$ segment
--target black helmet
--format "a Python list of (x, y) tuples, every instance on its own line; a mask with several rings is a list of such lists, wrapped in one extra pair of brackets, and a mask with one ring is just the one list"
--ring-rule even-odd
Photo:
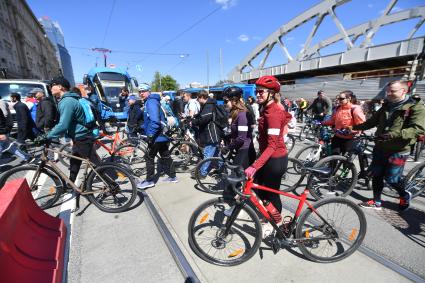
[(242, 98), (243, 91), (240, 87), (234, 86), (229, 86), (231, 87), (226, 87), (223, 91), (223, 96), (227, 97), (229, 99), (235, 98), (239, 99)]

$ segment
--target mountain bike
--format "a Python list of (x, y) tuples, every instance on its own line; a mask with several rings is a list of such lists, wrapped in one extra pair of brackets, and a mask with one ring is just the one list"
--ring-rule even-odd
[(310, 116), (306, 116), (305, 124), (301, 129), (298, 138), (301, 142), (307, 139), (316, 142), (319, 135), (319, 131), (321, 123), (317, 120)]
[[(221, 197), (204, 202), (193, 212), (188, 225), (189, 243), (192, 250), (201, 258), (210, 263), (223, 266), (231, 266), (240, 264), (248, 260), (256, 254), (262, 241), (262, 227), (259, 215), (272, 225), (274, 230), (268, 239), (272, 249), (276, 254), (282, 247), (291, 248), (297, 246), (306, 258), (313, 261), (326, 263), (339, 261), (347, 257), (357, 250), (363, 241), (366, 234), (367, 226), (365, 215), (358, 205), (345, 198), (328, 198), (311, 205), (307, 200), (308, 188), (299, 196), (276, 190), (253, 183), (252, 179), (247, 180), (241, 167), (226, 164), (226, 168), (234, 177), (227, 177), (228, 182), (237, 197), (233, 198)], [(253, 189), (268, 191), (299, 201), (293, 216), (285, 216), (281, 225), (276, 222), (271, 214), (253, 191)], [(318, 171), (313, 168), (306, 168), (310, 172)], [(307, 209), (303, 209), (306, 205)]]
[[(7, 182), (14, 179), (25, 178), (30, 188), (33, 197), (40, 208), (45, 209), (52, 207), (57, 201), (66, 188), (70, 188), (83, 196), (87, 196), (88, 200), (101, 210), (105, 212), (122, 212), (128, 209), (137, 197), (137, 189), (136, 184), (132, 175), (126, 168), (115, 164), (106, 163), (96, 166), (89, 160), (48, 148), (51, 142), (44, 145), (40, 159), (37, 164), (30, 164), (16, 167), (4, 173), (0, 179), (0, 189)], [(63, 171), (53, 162), (48, 159), (48, 152), (55, 152), (73, 158), (80, 160), (86, 165), (83, 174), (83, 180), (79, 187), (73, 183)]]

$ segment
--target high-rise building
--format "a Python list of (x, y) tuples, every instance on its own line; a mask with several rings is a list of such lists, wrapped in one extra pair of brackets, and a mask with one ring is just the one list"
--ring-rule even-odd
[(45, 31), (37, 20), (32, 11), (25, 0), (9, 0), (5, 1), (1, 0), (0, 3), (0, 77), (27, 79), (40, 79), (47, 80), (59, 74), (60, 70), (59, 64), (55, 54), (55, 49), (52, 44), (46, 37)]
[(64, 34), (58, 22), (52, 21), (48, 16), (44, 16), (38, 20), (43, 27), (45, 31), (47, 36), (52, 43), (56, 49), (56, 55), (58, 59), (62, 69), (64, 77), (67, 78), (71, 85), (75, 85), (71, 57), (68, 51), (65, 46)]

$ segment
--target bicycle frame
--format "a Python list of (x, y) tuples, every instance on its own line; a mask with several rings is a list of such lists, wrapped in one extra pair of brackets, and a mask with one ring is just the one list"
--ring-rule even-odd
[(102, 138), (105, 137), (112, 139), (113, 139), (112, 147), (109, 147), (99, 140), (96, 140), (95, 143), (96, 144), (104, 148), (110, 155), (114, 153), (116, 149), (116, 145), (121, 141), (119, 134), (120, 131), (117, 130), (113, 136), (108, 135), (102, 132), (101, 133), (100, 135)]

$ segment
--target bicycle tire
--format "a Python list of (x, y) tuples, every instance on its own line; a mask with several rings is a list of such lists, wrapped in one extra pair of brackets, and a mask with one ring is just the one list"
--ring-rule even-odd
[(172, 156), (174, 166), (177, 173), (184, 173), (188, 172), (193, 169), (194, 166), (200, 161), (201, 157), (200, 150), (197, 144), (190, 142), (184, 141), (180, 141), (172, 146), (170, 150), (171, 158)]
[(116, 164), (121, 163), (127, 166), (130, 171), (135, 175), (139, 177), (146, 174), (145, 157), (147, 153), (145, 149), (141, 146), (129, 144), (121, 146), (117, 148), (110, 158), (111, 162), (116, 163)]
[[(305, 257), (312, 261), (326, 263), (339, 261), (347, 257), (356, 251), (364, 240), (367, 230), (367, 222), (364, 213), (358, 205), (348, 199), (340, 198), (328, 198), (313, 204), (314, 210), (310, 209), (306, 210), (301, 216), (297, 224), (295, 234), (297, 239), (310, 238), (304, 241), (298, 241), (298, 247)], [(331, 248), (336, 249), (336, 253), (333, 255), (320, 256), (313, 253), (314, 250), (324, 250), (316, 247), (321, 243), (328, 244)], [(315, 239), (314, 234), (311, 238), (311, 234), (316, 233), (326, 232), (322, 236), (330, 236), (326, 234), (333, 232), (336, 234), (336, 241), (328, 239)], [(344, 221), (335, 219), (340, 211)], [(333, 226), (330, 230), (326, 222), (331, 225), (336, 225), (341, 225), (337, 227)], [(342, 249), (344, 244), (348, 246), (348, 249)], [(345, 207), (349, 209), (344, 209), (343, 214), (341, 210)], [(340, 227), (347, 223), (347, 227)], [(324, 223), (323, 219), (327, 220)]]
[(306, 131), (310, 128), (311, 128), (310, 126), (306, 125), (304, 125), (301, 129), (299, 134), (298, 137), (298, 138), (300, 141), (304, 141), (306, 138)]
[(422, 194), (425, 190), (425, 162), (422, 162), (411, 169), (403, 180), (403, 184), (406, 189), (406, 191), (410, 192), (412, 194), (412, 198), (414, 198)]
[[(303, 147), (295, 154), (294, 158), (302, 162), (305, 167), (312, 167), (320, 160), (321, 154), (322, 153), (318, 153), (318, 149), (322, 150), (319, 144), (312, 144)], [(306, 154), (305, 156), (302, 154)]]
[[(262, 229), (259, 218), (254, 210), (247, 205), (244, 205), (231, 226), (231, 233), (224, 239), (220, 238), (220, 233), (226, 226), (227, 220), (230, 218), (224, 215), (224, 211), (234, 205), (234, 200), (226, 200), (222, 198), (208, 200), (203, 203), (192, 213), (188, 226), (188, 239), (189, 245), (196, 255), (208, 262), (216, 265), (225, 266), (233, 266), (245, 262), (255, 255), (261, 245), (262, 239)], [(216, 237), (215, 239), (201, 242), (199, 237), (206, 236)], [(235, 248), (234, 243), (239, 238), (245, 246)], [(204, 243), (209, 246), (206, 251), (200, 246)], [(230, 244), (230, 250), (226, 251), (226, 245)], [(209, 252), (214, 250), (219, 252), (210, 254)], [(251, 238), (253, 243), (247, 243)], [(218, 258), (221, 254), (225, 258)], [(249, 230), (247, 233), (244, 229)], [(238, 221), (242, 222), (238, 225)]]
[[(62, 179), (51, 169), (47, 166), (44, 166), (40, 171), (42, 175), (39, 175), (38, 178), (37, 183), (32, 186), (33, 179), (38, 169), (38, 165), (25, 165), (16, 167), (7, 171), (1, 176), (0, 181), (0, 189), (4, 186), (6, 182), (16, 179), (21, 178), (25, 178), (27, 182), (34, 200), (41, 209), (45, 209), (49, 208), (54, 205), (57, 201), (62, 193), (64, 187), (64, 183)], [(34, 173), (30, 173), (31, 170)]]
[(288, 160), (288, 164), (287, 169), (285, 173), (282, 177), (281, 179), (280, 190), (285, 192), (289, 192), (294, 190), (297, 189), (304, 179), (306, 173), (304, 169), (304, 166), (301, 161), (298, 160), (294, 158), (289, 157)]
[[(87, 177), (85, 191), (91, 194), (86, 195), (91, 203), (92, 203), (102, 211), (112, 213), (119, 213), (128, 210), (135, 200), (137, 195), (137, 189), (135, 181), (131, 173), (126, 169), (124, 167), (111, 164), (105, 164), (95, 168), (93, 172), (92, 170)], [(107, 205), (105, 200), (107, 199), (111, 200), (115, 204), (118, 199), (119, 194), (123, 200), (128, 200), (122, 204), (118, 204), (118, 207), (112, 207)], [(99, 187), (99, 194), (95, 196), (94, 189)], [(114, 184), (105, 185), (104, 181), (108, 181)], [(127, 184), (125, 190), (119, 186), (125, 184)], [(123, 192), (130, 193), (129, 197), (125, 196)], [(102, 179), (97, 175), (98, 173), (102, 178)]]
[(287, 151), (288, 156), (294, 148), (295, 144), (296, 140), (295, 142), (295, 137), (293, 135), (289, 134), (286, 136), (287, 140), (285, 143), (285, 144)]
[(421, 153), (423, 149), (424, 145), (424, 141), (420, 140), (419, 142), (418, 140), (415, 146), (415, 151), (414, 160), (415, 162), (418, 161), (421, 156)]
[[(70, 158), (59, 153), (58, 156), (58, 158), (61, 164), (68, 168), (70, 167)], [(67, 153), (68, 154), (72, 154), (72, 147), (70, 143), (66, 143), (60, 147), (58, 151), (61, 152)]]
[[(220, 163), (224, 163), (223, 159), (219, 157), (211, 157), (203, 160), (199, 162), (195, 168), (195, 178), (200, 189), (206, 192), (214, 194), (222, 194), (223, 190), (227, 184), (225, 180), (226, 174), (227, 173), (223, 165), (220, 166)], [(204, 178), (201, 173), (201, 168), (207, 163), (209, 163), (209, 169), (206, 177)]]
[[(319, 174), (310, 173), (308, 177), (307, 186), (312, 196), (317, 200), (321, 199), (328, 196), (336, 196), (345, 197), (351, 193), (356, 185), (357, 184), (358, 176), (357, 170), (353, 162), (349, 162), (348, 157), (337, 155), (333, 155), (327, 157), (320, 160), (315, 164), (313, 168), (336, 168), (333, 166), (339, 166), (339, 171), (340, 169), (344, 170), (348, 168), (351, 173), (351, 177), (348, 179), (343, 176), (337, 175), (332, 171), (330, 176), (319, 176)], [(341, 166), (338, 165), (341, 161)], [(346, 174), (350, 175), (349, 173)]]

